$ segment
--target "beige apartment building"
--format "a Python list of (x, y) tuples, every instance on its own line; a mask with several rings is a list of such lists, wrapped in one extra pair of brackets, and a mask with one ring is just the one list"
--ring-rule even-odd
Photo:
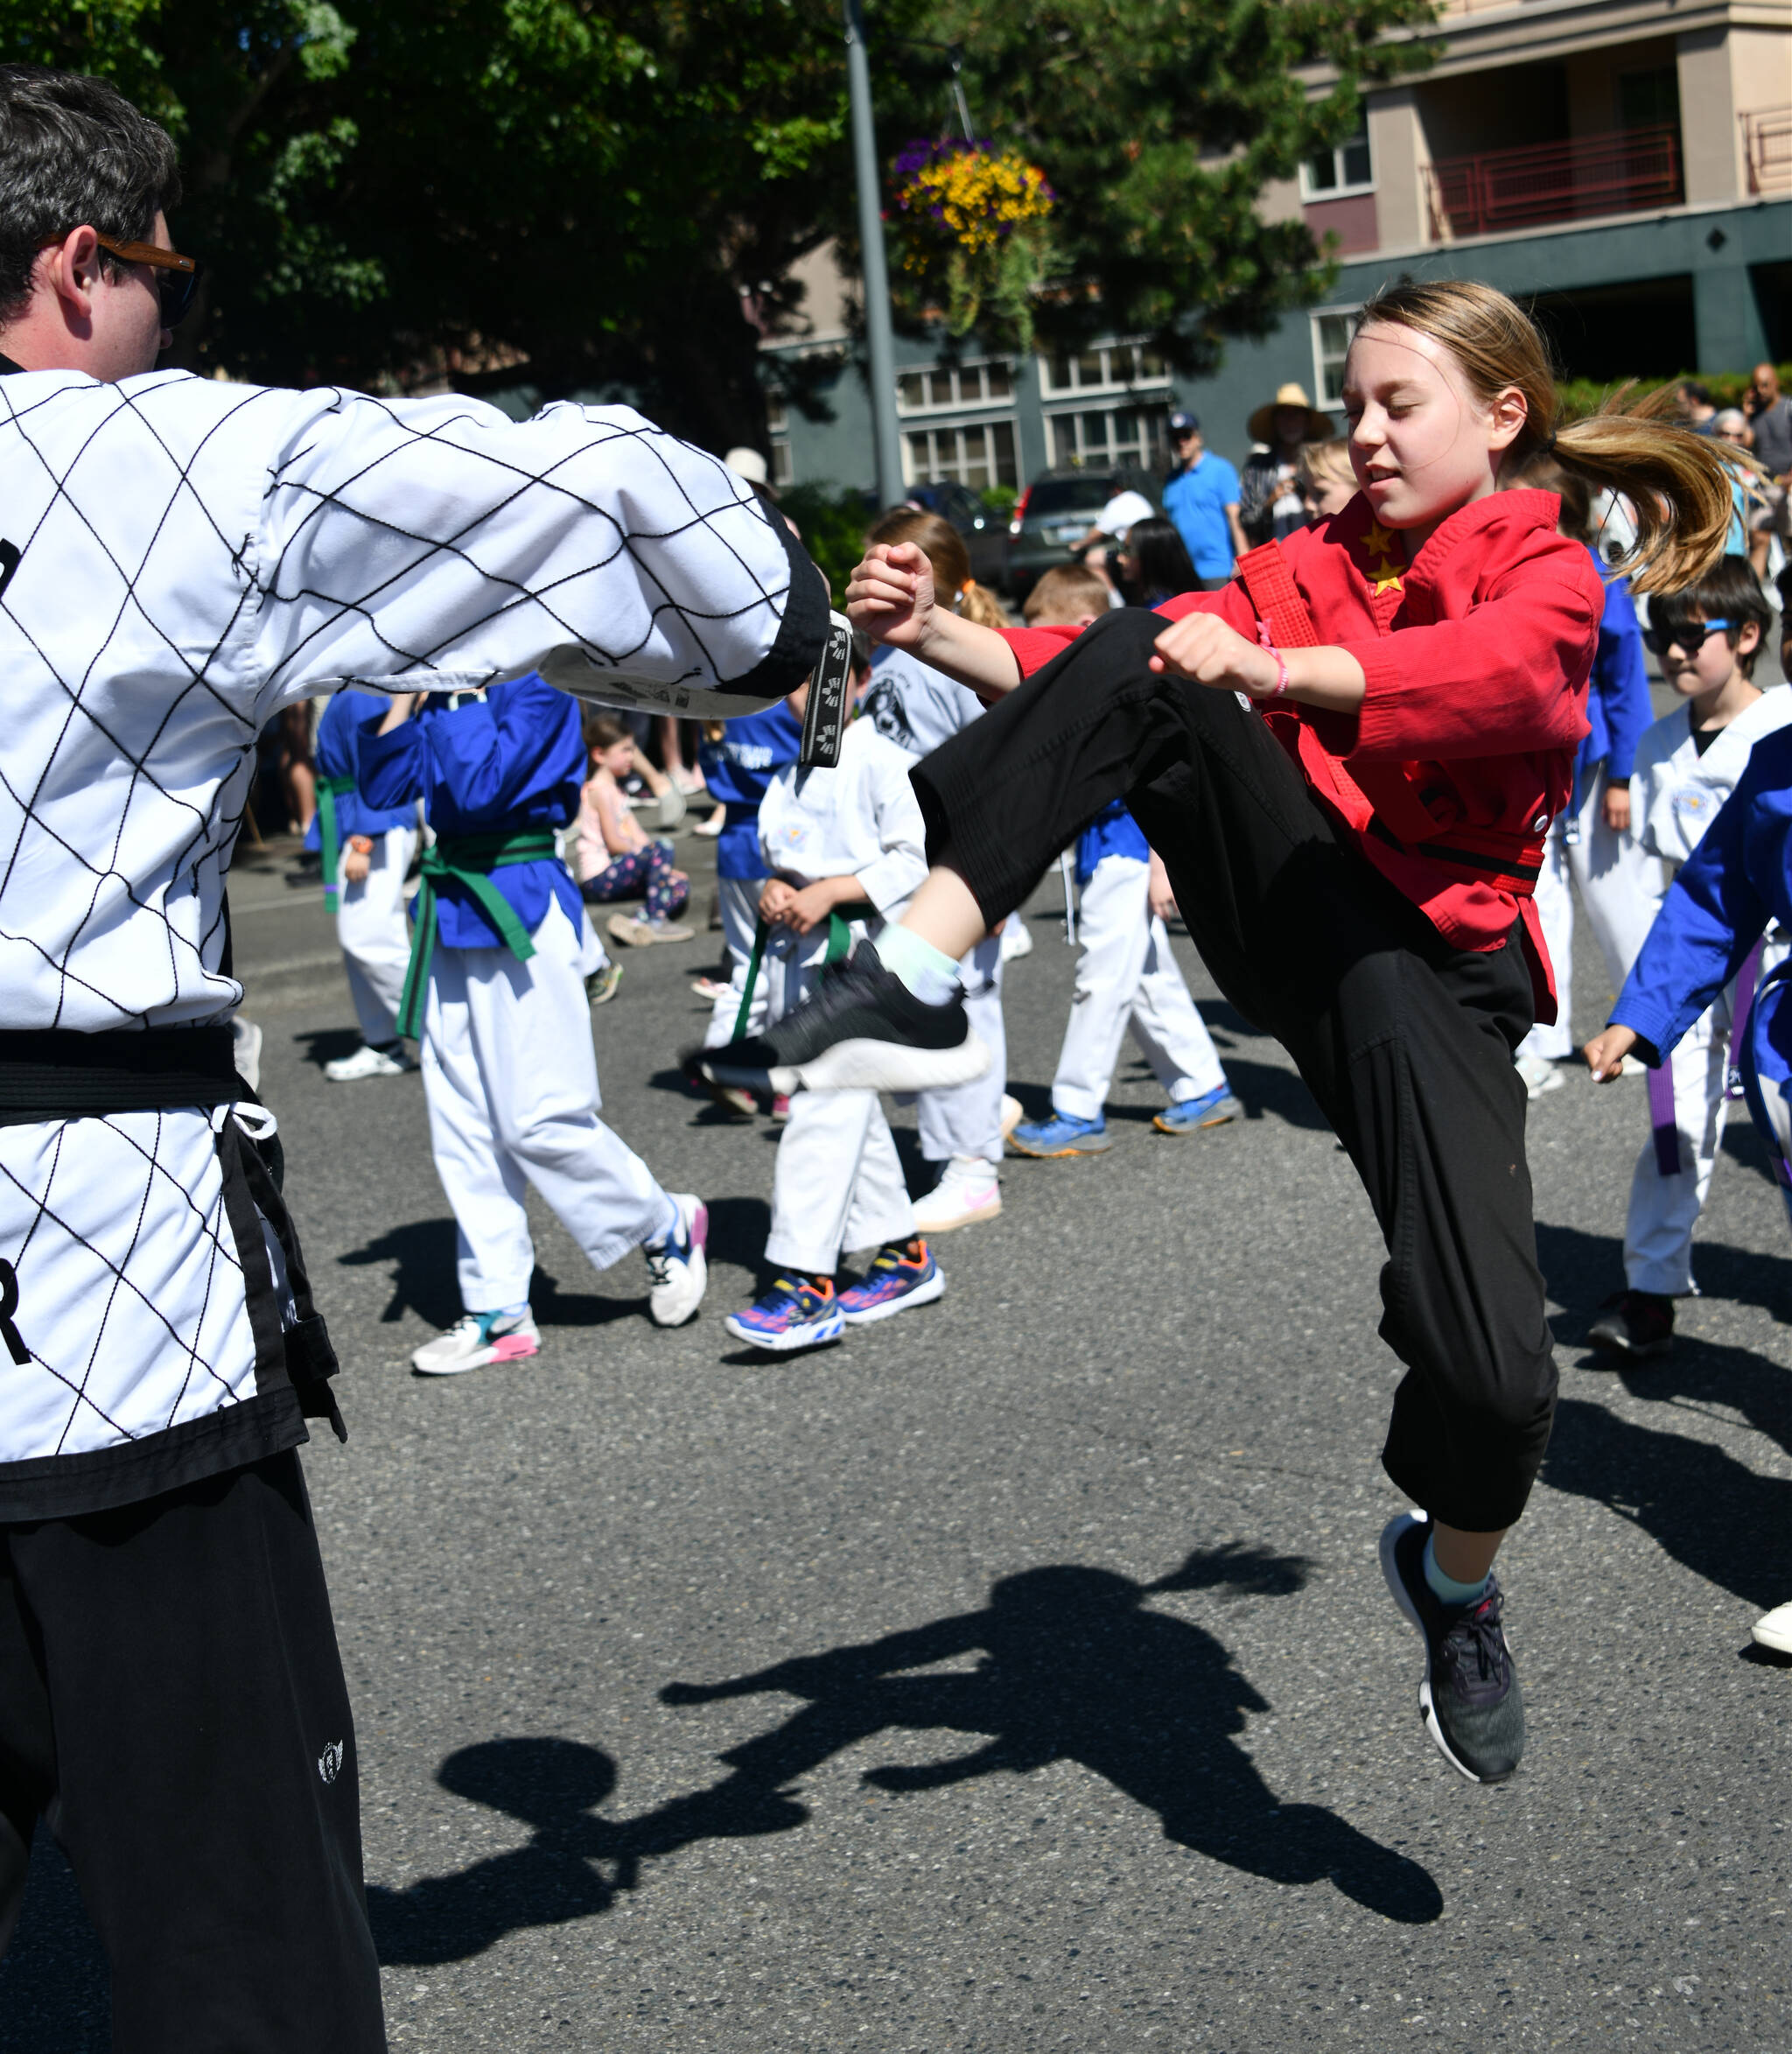
[[(1427, 37), (1439, 54), (1417, 80), (1367, 95), (1363, 130), (1264, 195), (1273, 215), (1299, 214), (1336, 251), (1341, 268), (1325, 305), (1289, 319), (1265, 341), (1234, 344), (1215, 378), (1184, 381), (1122, 338), (1072, 359), (970, 356), (943, 371), (927, 346), (899, 342), (899, 398), (907, 466), (915, 480), (1014, 484), (1065, 462), (1155, 461), (1171, 407), (1192, 407), (1222, 454), (1243, 456), (1245, 416), (1284, 380), (1298, 380), (1323, 405), (1335, 400), (1351, 311), (1399, 274), (1479, 277), (1536, 305), (1568, 375), (1598, 378), (1745, 368), (1763, 355), (1792, 360), (1792, 0), (1451, 0)], [(870, 483), (870, 424), (861, 371), (843, 354), (831, 424), (780, 419), (778, 462), (785, 475), (847, 484)], [(844, 348), (826, 263), (817, 267), (816, 333), (781, 349)]]

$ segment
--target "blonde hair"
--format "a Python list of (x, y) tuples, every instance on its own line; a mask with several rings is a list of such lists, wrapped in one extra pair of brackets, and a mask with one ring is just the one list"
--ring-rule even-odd
[(1359, 312), (1355, 332), (1374, 325), (1400, 325), (1433, 338), (1452, 354), (1476, 398), (1488, 405), (1507, 388), (1517, 388), (1527, 405), (1526, 423), (1508, 453), (1503, 469), (1515, 473), (1538, 453), (1629, 501), (1638, 527), (1635, 547), (1614, 566), (1641, 592), (1671, 591), (1698, 581), (1722, 557), (1731, 525), (1732, 468), (1752, 463), (1746, 453), (1726, 445), (1722, 456), (1711, 440), (1663, 418), (1675, 403), (1671, 386), (1636, 399), (1634, 383), (1617, 388), (1592, 416), (1562, 423), (1548, 347), (1532, 320), (1513, 300), (1491, 287), (1467, 280), (1408, 281), (1386, 288)]
[(1303, 445), (1296, 464), (1297, 472), (1309, 486), (1315, 486), (1323, 475), (1355, 488), (1355, 479), (1349, 455), (1348, 438), (1337, 438)]
[(1072, 625), (1085, 614), (1093, 613), (1098, 617), (1109, 608), (1109, 586), (1098, 572), (1081, 563), (1056, 565), (1045, 571), (1029, 593), (1022, 611), (1027, 625)]
[(972, 579), (968, 551), (960, 533), (942, 516), (921, 509), (906, 507), (890, 509), (874, 524), (868, 539), (872, 544), (914, 543), (928, 556), (933, 570), (937, 599), (974, 624), (1000, 628), (1010, 625), (1008, 615), (995, 594)]

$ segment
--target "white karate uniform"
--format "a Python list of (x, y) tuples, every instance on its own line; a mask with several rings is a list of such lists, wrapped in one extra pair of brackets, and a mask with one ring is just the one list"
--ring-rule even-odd
[(1578, 889), (1604, 961), (1614, 997), (1620, 991), (1653, 920), (1661, 892), (1660, 864), (1644, 850), (1634, 820), (1632, 831), (1617, 835), (1605, 822), (1602, 807), (1606, 782), (1603, 767), (1591, 778), (1578, 810), (1578, 842), (1567, 839), (1565, 813), (1551, 823), (1534, 895), (1558, 991), (1557, 1020), (1533, 1026), (1518, 1051), (1553, 1061), (1572, 1055), (1578, 1045), (1572, 1027), (1574, 889)]
[[(927, 873), (924, 823), (907, 775), (911, 759), (861, 718), (848, 727), (838, 765), (832, 769), (785, 768), (773, 779), (760, 807), (759, 827), (764, 860), (774, 873), (799, 886), (836, 876), (857, 876), (880, 917), (868, 928), (855, 922), (854, 942), (899, 916)], [(777, 1153), (771, 1226), (766, 1252), (767, 1262), (822, 1276), (834, 1272), (843, 1252), (914, 1237), (914, 1218), (892, 1135), (877, 1094), (868, 1090), (795, 1093)], [(760, 971), (767, 984), (768, 1019), (774, 1020), (794, 1010), (815, 990), (826, 957), (830, 928), (825, 922), (806, 936), (775, 927)]]
[[(242, 989), (221, 967), (228, 934), (223, 893), (264, 726), (287, 705), (355, 680), (388, 691), (480, 683), (541, 666), (597, 699), (729, 714), (774, 702), (807, 666), (826, 618), (813, 572), (738, 477), (626, 409), (556, 405), (522, 424), (458, 394), (399, 401), (331, 389), (303, 392), (226, 383), (168, 370), (106, 383), (70, 369), (0, 375), (1, 671), (8, 681), (0, 754), (0, 1028), (96, 1031), (228, 1022)], [(163, 1490), (294, 1446), (304, 1433), (290, 1385), (259, 1382), (241, 1253), (226, 1213), (212, 1116), (197, 1108), (0, 1126), (0, 1256), (18, 1272), (17, 1327), (32, 1355), (0, 1384), (0, 1490), (9, 1518), (60, 1516)], [(507, 1046), (496, 1067), (522, 1070)]]
[(1216, 1051), (1171, 950), (1165, 922), (1149, 911), (1149, 863), (1122, 854), (1102, 858), (1081, 894), (1079, 935), (1082, 945), (1072, 1006), (1052, 1091), (1054, 1111), (1084, 1120), (1102, 1117), (1124, 1037), (1128, 1027), (1172, 1103), (1180, 1103), (1223, 1087), (1226, 1078)]
[[(1004, 967), (998, 939), (984, 939), (962, 959), (958, 972), (970, 1027), (990, 1050), (991, 1061), (984, 1075), (959, 1086), (918, 1094), (918, 1125), (921, 1153), (930, 1161), (943, 1162), (956, 1155), (998, 1162), (1004, 1153), (999, 1124), (1006, 1076), (1006, 1046), (1002, 1000)], [(913, 760), (926, 756), (980, 717), (984, 708), (970, 690), (900, 649), (880, 651), (859, 715)]]
[[(718, 878), (717, 887), (724, 944), (731, 963), (728, 989), (716, 999), (704, 1039), (704, 1048), (718, 1047), (735, 1038), (758, 921), (759, 899), (765, 880), (757, 879)], [(756, 980), (742, 1034), (754, 1035), (761, 1033), (766, 1016), (768, 981), (763, 974)]]
[[(1684, 1036), (1668, 1061), (1673, 1083), (1679, 1171), (1670, 1177), (1661, 1174), (1652, 1132), (1636, 1158), (1628, 1210), (1624, 1250), (1627, 1283), (1634, 1289), (1670, 1296), (1697, 1293), (1691, 1261), (1692, 1233), (1707, 1195), (1727, 1116), (1726, 1078), (1734, 985), (1728, 987)], [(1690, 857), (1742, 774), (1753, 747), (1765, 735), (1792, 723), (1792, 690), (1769, 689), (1718, 735), (1701, 758), (1694, 746), (1688, 708), (1680, 705), (1649, 728), (1638, 745), (1631, 785), (1637, 831), (1648, 858), (1676, 868)], [(1774, 929), (1763, 947), (1762, 976), (1787, 955), (1786, 939)]]
[(523, 1198), (532, 1181), (594, 1267), (602, 1269), (665, 1229), (671, 1218), (670, 1201), (639, 1157), (597, 1116), (601, 1100), (580, 964), (584, 940), (556, 899), (532, 936), (536, 954), (523, 963), (503, 947), (434, 950), (420, 1048), (435, 1162), (457, 1223), (458, 1275), (465, 1309), (481, 1314), (527, 1302), (535, 1258)]
[(419, 838), (416, 828), (394, 827), (374, 838), (367, 879), (340, 884), (337, 929), (349, 988), (364, 1041), (374, 1047), (384, 1046), (397, 1038), (396, 1017), (411, 949), (402, 886)]

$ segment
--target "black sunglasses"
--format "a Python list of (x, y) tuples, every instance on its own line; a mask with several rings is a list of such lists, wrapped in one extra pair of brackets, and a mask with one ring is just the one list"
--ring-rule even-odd
[(1689, 621), (1684, 627), (1668, 630), (1651, 627), (1642, 631), (1642, 638), (1646, 647), (1654, 654), (1662, 655), (1669, 646), (1676, 646), (1690, 655), (1696, 655), (1707, 637), (1713, 633), (1730, 630), (1734, 624), (1726, 619)]
[(190, 310), (199, 284), (199, 268), (195, 259), (149, 242), (119, 241), (94, 232), (97, 243), (122, 263), (148, 264), (155, 269), (162, 325), (169, 330), (178, 326)]

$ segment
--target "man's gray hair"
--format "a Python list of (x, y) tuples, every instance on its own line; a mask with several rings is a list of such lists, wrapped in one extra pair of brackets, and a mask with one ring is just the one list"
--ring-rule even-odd
[(84, 224), (121, 241), (147, 239), (158, 212), (171, 209), (181, 195), (175, 148), (166, 132), (102, 80), (32, 65), (0, 65), (0, 326), (18, 318), (29, 302), (32, 269), (40, 247)]

